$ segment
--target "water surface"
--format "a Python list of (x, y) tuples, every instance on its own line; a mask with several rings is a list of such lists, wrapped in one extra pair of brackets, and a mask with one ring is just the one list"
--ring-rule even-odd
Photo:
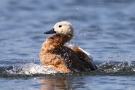
[[(135, 50), (134, 52), (135, 44), (135, 4), (134, 0), (84, 0), (71, 0), (65, 1), (55, 0), (57, 1), (51, 0), (47, 1), (41, 0), (24, 0), (20, 1), (16, 0), (4, 0), (0, 2), (0, 58), (0, 86), (2, 90), (7, 90), (11, 89), (16, 90), (94, 90), (134, 90), (135, 86)], [(50, 68), (41, 66), (39, 60), (39, 53), (41, 45), (45, 39), (51, 35), (43, 35), (44, 32), (51, 29), (55, 23), (64, 20), (71, 22), (74, 28), (75, 32), (75, 36), (70, 42), (72, 45), (77, 45), (85, 50), (91, 54), (96, 64), (100, 68), (97, 71), (89, 73), (74, 73), (64, 74), (58, 73), (54, 71)]]

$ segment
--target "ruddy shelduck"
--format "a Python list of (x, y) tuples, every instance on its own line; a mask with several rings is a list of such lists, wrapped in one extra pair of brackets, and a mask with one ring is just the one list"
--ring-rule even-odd
[(66, 21), (62, 21), (57, 23), (56, 23), (53, 28), (49, 31), (48, 31), (43, 34), (54, 34), (54, 35), (48, 38), (43, 42), (39, 56), (40, 56), (40, 61), (42, 65), (47, 66), (51, 66), (54, 70), (66, 73), (71, 72), (88, 72), (93, 71), (97, 69), (97, 67), (93, 61), (91, 56), (90, 56), (86, 53), (80, 48), (76, 46), (70, 46), (67, 44), (66, 43), (72, 39), (74, 33), (72, 25), (68, 22)]

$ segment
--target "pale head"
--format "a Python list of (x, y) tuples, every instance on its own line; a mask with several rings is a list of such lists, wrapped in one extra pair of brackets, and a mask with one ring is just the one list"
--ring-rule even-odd
[(73, 35), (73, 29), (71, 23), (70, 23), (66, 21), (62, 21), (57, 23), (54, 25), (54, 32), (55, 30), (57, 34), (66, 35)]
[(49, 31), (45, 32), (45, 34), (49, 34), (56, 33), (56, 34), (66, 36), (70, 36), (72, 39), (73, 33), (73, 28), (71, 24), (72, 23), (70, 23), (66, 21), (60, 21), (62, 22), (58, 22), (54, 25), (53, 29), (52, 29)]

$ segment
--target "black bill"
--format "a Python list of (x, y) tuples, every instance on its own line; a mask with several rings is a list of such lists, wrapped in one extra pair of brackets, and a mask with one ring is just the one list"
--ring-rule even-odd
[(55, 29), (54, 28), (46, 32), (43, 33), (45, 34), (53, 34), (57, 32), (53, 30)]

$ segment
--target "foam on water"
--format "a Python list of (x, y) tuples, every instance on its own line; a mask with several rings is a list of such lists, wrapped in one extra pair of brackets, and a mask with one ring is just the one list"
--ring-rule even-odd
[(113, 63), (106, 62), (99, 65), (99, 68), (102, 69), (103, 72), (110, 74), (116, 74), (117, 76), (117, 74), (130, 75), (128, 74), (133, 75), (135, 74), (135, 66), (134, 62), (128, 61), (124, 62), (117, 63), (119, 62), (115, 63), (117, 62)]
[(53, 74), (59, 72), (54, 70), (49, 66), (44, 66), (37, 64), (31, 63), (27, 63), (29, 64), (25, 64), (20, 66), (13, 66), (13, 68), (5, 71), (9, 74), (10, 74), (14, 75), (12, 74), (16, 75), (20, 74), (21, 75), (28, 75), (41, 74)]
[(53, 70), (52, 68), (48, 66), (44, 66), (37, 64), (32, 63), (24, 64), (20, 66), (13, 66), (11, 69), (11, 67), (2, 71), (2, 69), (0, 72), (3, 72), (1, 73), (5, 72), (4, 75), (1, 75), (2, 77), (6, 75), (7, 76), (9, 77), (13, 75), (17, 76), (20, 75), (31, 75), (29, 76), (34, 75), (53, 75), (53, 74), (55, 75), (59, 73), (61, 73), (62, 76), (63, 74), (66, 75), (122, 75), (126, 76), (131, 75), (135, 75), (135, 62), (113, 62), (115, 63), (106, 62), (104, 63), (100, 63), (102, 64), (97, 65), (99, 69), (95, 71), (88, 73), (82, 73), (84, 72), (76, 73), (72, 73), (64, 74), (64, 73), (62, 74), (61, 72)]

